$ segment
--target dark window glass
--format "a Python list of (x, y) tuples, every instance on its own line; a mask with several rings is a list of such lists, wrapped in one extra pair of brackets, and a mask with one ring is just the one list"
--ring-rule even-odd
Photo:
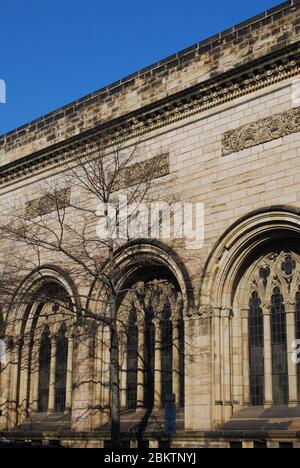
[(147, 449), (145, 450), (149, 449), (149, 441), (141, 440), (140, 442), (139, 440), (138, 447), (140, 449)]
[(150, 408), (152, 407), (154, 399), (154, 384), (155, 374), (154, 370), (155, 364), (155, 328), (152, 322), (151, 317), (152, 313), (148, 313), (146, 318), (145, 335), (145, 348), (144, 352), (145, 372), (145, 382), (144, 401), (145, 407)]
[(136, 314), (134, 310), (132, 310), (129, 315), (128, 331), (127, 342), (127, 371), (127, 409), (135, 409), (137, 404), (137, 378), (138, 356), (138, 332), (136, 324)]
[(40, 347), (39, 358), (39, 383), (38, 402), (38, 406), (39, 412), (44, 413), (48, 411), (49, 395), (50, 372), (51, 356), (51, 342), (49, 329), (50, 328), (46, 327), (42, 335)]
[[(160, 364), (161, 372), (161, 406), (164, 407), (167, 397), (173, 394), (173, 325), (171, 319), (172, 312), (168, 300), (163, 309), (158, 316), (153, 307), (153, 302), (158, 304), (161, 299), (160, 294), (150, 290), (151, 292), (152, 301), (145, 301), (145, 298), (141, 294), (140, 301), (144, 301), (144, 306), (145, 316), (143, 325), (144, 327), (144, 347), (142, 350), (139, 344), (139, 335), (137, 325), (137, 312), (133, 309), (129, 315), (127, 343), (127, 409), (136, 409), (137, 405), (137, 376), (138, 372), (139, 358), (143, 359), (144, 385), (144, 407), (151, 409), (154, 403), (155, 375), (155, 348), (158, 343), (156, 340), (156, 326), (160, 327), (159, 329), (161, 337), (160, 346), (160, 352), (161, 360)], [(180, 387), (179, 404), (184, 407), (184, 323), (181, 315), (178, 325), (180, 355), (179, 359)], [(154, 325), (155, 321), (159, 322)]]
[(159, 448), (162, 449), (170, 449), (171, 445), (171, 444), (170, 440), (160, 440), (159, 443)]
[(271, 300), (271, 331), (272, 353), (273, 381), (273, 398), (274, 404), (288, 404), (288, 392), (289, 394), (288, 381), (287, 354), (286, 320), (285, 309), (282, 296), (279, 288), (275, 288)]
[(251, 404), (254, 406), (263, 406), (264, 402), (264, 332), (263, 315), (261, 307), (261, 301), (255, 291), (252, 295), (249, 305), (249, 347), (250, 369), (250, 392)]
[(243, 447), (243, 446), (242, 442), (237, 442), (233, 441), (235, 442), (230, 442), (230, 449), (242, 449)]
[(55, 403), (55, 407), (57, 412), (64, 412), (66, 404), (66, 393), (67, 371), (68, 349), (68, 340), (66, 336), (67, 330), (66, 325), (63, 323), (57, 337), (57, 349), (56, 372), (56, 386)]
[(285, 275), (291, 276), (294, 271), (296, 267), (296, 263), (294, 259), (289, 255), (285, 259), (282, 263), (281, 268), (282, 266), (282, 271), (287, 274)]
[(279, 444), (279, 448), (282, 449), (293, 449), (294, 447), (293, 443), (291, 442), (280, 442)]
[(162, 385), (162, 406), (165, 406), (166, 400), (168, 396), (172, 395), (172, 370), (173, 366), (172, 359), (172, 331), (171, 312), (170, 308), (167, 304), (163, 312), (163, 318), (161, 326), (161, 336), (162, 338), (161, 353)]
[(254, 442), (254, 449), (267, 449), (267, 443), (265, 442), (260, 441), (258, 442)]

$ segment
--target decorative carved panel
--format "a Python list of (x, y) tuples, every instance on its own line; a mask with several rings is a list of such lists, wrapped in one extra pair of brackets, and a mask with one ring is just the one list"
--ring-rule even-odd
[(30, 219), (48, 214), (59, 209), (67, 208), (70, 204), (71, 191), (68, 187), (68, 189), (63, 189), (59, 191), (54, 194), (47, 194), (37, 199), (27, 202), (25, 210), (25, 216)]
[(289, 111), (272, 116), (244, 126), (234, 130), (226, 132), (223, 136), (223, 156), (233, 153), (283, 137), (300, 131), (300, 107), (298, 107)]
[(170, 174), (169, 155), (167, 154), (162, 154), (150, 159), (133, 165), (129, 167), (124, 168), (120, 176), (114, 185), (114, 190), (117, 191), (144, 182), (148, 182)]

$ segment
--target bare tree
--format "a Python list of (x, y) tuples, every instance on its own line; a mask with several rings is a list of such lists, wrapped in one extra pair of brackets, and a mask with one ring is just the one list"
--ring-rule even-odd
[[(1, 212), (0, 236), (4, 250), (1, 256), (1, 305), (5, 316), (10, 316), (8, 312), (21, 306), (31, 305), (33, 300), (32, 293), (28, 290), (24, 279), (34, 271), (38, 274), (39, 270), (44, 264), (59, 263), (78, 284), (84, 285), (77, 298), (67, 299), (62, 291), (44, 287), (35, 292), (35, 300), (43, 304), (50, 303), (54, 305), (53, 314), (56, 320), (62, 320), (55, 307), (59, 307), (63, 315), (75, 318), (78, 327), (95, 323), (107, 326), (110, 331), (110, 374), (111, 396), (110, 412), (112, 444), (116, 447), (120, 444), (120, 336), (119, 331), (122, 318), (118, 313), (120, 302), (129, 291), (118, 287), (120, 271), (116, 262), (117, 255), (124, 246), (142, 237), (149, 238), (149, 225), (142, 220), (141, 207), (155, 198), (160, 183), (159, 179), (166, 155), (158, 154), (144, 162), (139, 153), (137, 144), (128, 149), (121, 143), (103, 138), (100, 143), (92, 142), (80, 149), (72, 149), (69, 159), (65, 164), (63, 174), (57, 173), (54, 178), (46, 179), (40, 184), (33, 200), (31, 196), (2, 204)], [(92, 288), (101, 290), (101, 294), (94, 295), (91, 302), (90, 293)], [(3, 317), (0, 321), (0, 329), (3, 337)], [(126, 215), (123, 213), (126, 194)], [(159, 230), (160, 218), (156, 230)], [(95, 313), (95, 301), (98, 305)]]

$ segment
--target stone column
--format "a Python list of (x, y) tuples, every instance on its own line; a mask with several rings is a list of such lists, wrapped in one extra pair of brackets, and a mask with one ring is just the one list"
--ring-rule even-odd
[(154, 404), (155, 408), (161, 408), (161, 393), (162, 395), (161, 388), (162, 381), (161, 354), (161, 320), (157, 319), (153, 321), (155, 329), (155, 347), (154, 370)]
[(213, 405), (212, 358), (211, 354), (212, 347), (211, 310), (209, 306), (204, 306), (199, 310), (190, 310), (185, 318), (185, 431), (210, 431), (213, 429), (211, 411)]
[(250, 381), (249, 383), (250, 375), (250, 367), (249, 344), (249, 309), (245, 307), (241, 309), (242, 331), (242, 342), (243, 376), (243, 406), (250, 406)]
[(231, 379), (231, 318), (233, 314), (232, 309), (228, 308), (224, 308), (221, 313), (221, 320), (222, 342), (222, 353), (223, 387), (224, 418), (225, 421), (227, 421), (232, 417), (233, 409)]
[(51, 354), (50, 371), (49, 392), (49, 396), (48, 411), (51, 412), (55, 412), (55, 408), (56, 386), (56, 374), (57, 352), (57, 338), (55, 334), (51, 338)]
[(127, 404), (127, 337), (126, 330), (123, 330), (120, 337), (120, 356), (119, 360), (120, 364), (120, 400), (121, 408), (126, 408)]
[(31, 346), (31, 355), (32, 353), (31, 362), (31, 377), (30, 392), (29, 401), (30, 409), (33, 413), (38, 411), (39, 395), (39, 381), (40, 361), (39, 357), (40, 349), (40, 343), (38, 339), (32, 341)]
[(72, 430), (76, 432), (82, 432), (89, 431), (94, 429), (93, 425), (94, 421), (92, 408), (93, 400), (92, 396), (93, 374), (94, 369), (92, 355), (91, 351), (93, 350), (95, 328), (93, 322), (88, 322), (86, 323), (77, 323), (74, 329), (74, 345), (73, 378), (72, 415)]
[(72, 395), (73, 373), (73, 360), (74, 344), (74, 340), (73, 333), (69, 331), (68, 338), (68, 346), (67, 365), (67, 369), (66, 390), (66, 404), (65, 411), (66, 413), (70, 413), (72, 408)]
[(264, 331), (264, 361), (265, 383), (265, 406), (269, 407), (273, 405), (273, 393), (272, 370), (272, 356), (271, 333), (271, 312), (269, 304), (264, 304), (263, 307)]
[(213, 320), (212, 318), (213, 326), (213, 344), (214, 366), (214, 389), (215, 409), (215, 413), (214, 418), (216, 426), (219, 426), (223, 421), (222, 415), (223, 411), (222, 390), (222, 383), (221, 360), (221, 309), (216, 307), (213, 311)]
[(13, 346), (11, 354), (12, 359), (11, 366), (11, 371), (10, 394), (10, 402), (9, 408), (10, 406), (9, 417), (9, 428), (13, 428), (17, 424), (18, 420), (17, 400), (18, 386), (18, 371), (20, 340), (16, 340), (13, 342)]
[(176, 400), (176, 406), (180, 407), (180, 338), (179, 321), (177, 317), (173, 323), (173, 346), (172, 359), (173, 363), (172, 370), (173, 373), (172, 378), (173, 394), (175, 394)]
[(28, 414), (27, 409), (28, 411), (28, 388), (29, 376), (30, 368), (29, 370), (30, 358), (30, 345), (31, 339), (25, 338), (23, 344), (20, 348), (20, 360), (21, 364), (20, 371), (21, 375), (20, 376), (19, 404), (19, 411), (21, 412), (20, 423), (27, 419)]
[(104, 424), (108, 422), (110, 417), (110, 331), (109, 327), (103, 327), (102, 350), (102, 360), (101, 383), (101, 404), (102, 410), (101, 423)]
[(138, 324), (138, 361), (137, 384), (137, 407), (144, 407), (144, 393), (145, 387), (144, 389), (145, 382), (144, 373), (145, 371), (144, 366), (145, 344), (145, 334), (144, 321), (140, 321)]
[(0, 430), (5, 431), (8, 429), (7, 424), (9, 424), (9, 418), (8, 411), (9, 413), (10, 390), (9, 386), (10, 381), (11, 369), (12, 358), (11, 345), (11, 338), (7, 337), (4, 341), (5, 341), (5, 353), (3, 349), (4, 355), (0, 356), (2, 357), (2, 363), (0, 363), (0, 390), (1, 388), (0, 395), (0, 404), (2, 411), (3, 415), (0, 419)]
[(289, 406), (294, 407), (298, 405), (297, 367), (296, 362), (295, 364), (293, 343), (296, 339), (295, 307), (296, 307), (295, 303), (287, 303), (286, 306), (286, 315), (287, 337), (287, 353), (288, 365), (289, 387)]

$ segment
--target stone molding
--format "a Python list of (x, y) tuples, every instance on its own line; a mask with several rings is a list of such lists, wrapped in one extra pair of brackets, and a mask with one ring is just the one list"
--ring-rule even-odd
[(252, 147), (258, 145), (263, 144), (300, 131), (300, 106), (289, 111), (274, 115), (266, 118), (227, 132), (223, 136), (223, 156), (238, 152)]

